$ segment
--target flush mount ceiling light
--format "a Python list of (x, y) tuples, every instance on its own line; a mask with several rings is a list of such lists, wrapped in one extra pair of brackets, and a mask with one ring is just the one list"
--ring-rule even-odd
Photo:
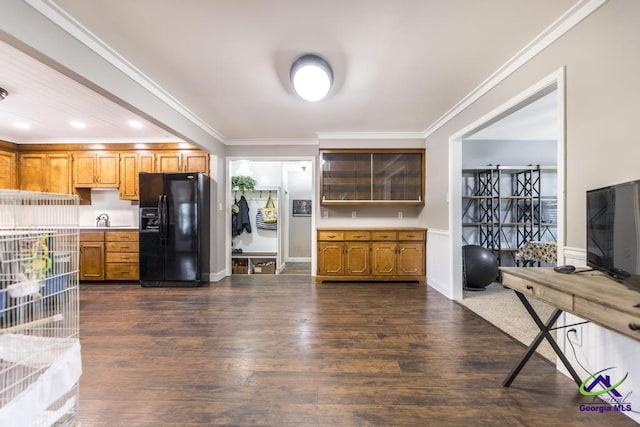
[(3, 88), (0, 87), (0, 101), (5, 99), (8, 95), (8, 91)]
[(323, 99), (329, 91), (333, 82), (333, 73), (331, 67), (327, 61), (317, 55), (311, 54), (305, 54), (294, 61), (290, 71), (290, 78), (293, 84), (295, 90), (299, 96), (308, 101), (313, 102)]

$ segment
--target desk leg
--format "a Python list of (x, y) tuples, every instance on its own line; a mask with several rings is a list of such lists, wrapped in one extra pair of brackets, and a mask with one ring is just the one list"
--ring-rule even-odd
[(508, 375), (503, 382), (503, 387), (508, 387), (517, 376), (542, 341), (545, 337), (564, 365), (578, 386), (583, 383), (549, 332), (550, 329), (555, 323), (562, 312), (559, 308), (555, 310), (545, 324), (541, 320), (524, 295), (520, 292), (514, 291), (540, 330), (540, 331), (515, 366)]

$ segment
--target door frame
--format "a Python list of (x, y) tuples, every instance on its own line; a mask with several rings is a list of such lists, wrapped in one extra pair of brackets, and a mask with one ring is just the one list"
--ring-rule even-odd
[(557, 98), (557, 192), (558, 202), (557, 249), (557, 258), (560, 263), (564, 258), (564, 250), (566, 227), (565, 207), (566, 203), (566, 156), (565, 123), (565, 100), (566, 78), (565, 67), (562, 67), (517, 95), (476, 121), (449, 137), (449, 186), (448, 190), (449, 204), (449, 228), (450, 232), (449, 247), (449, 259), (451, 283), (450, 287), (452, 299), (459, 300), (463, 298), (462, 255), (462, 200), (462, 142), (466, 137), (516, 111), (545, 95), (551, 92), (555, 89)]

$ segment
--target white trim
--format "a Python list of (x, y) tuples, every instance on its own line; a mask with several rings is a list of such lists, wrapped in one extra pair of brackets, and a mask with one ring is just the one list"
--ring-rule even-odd
[(431, 125), (423, 131), (423, 137), (426, 138), (435, 132), (456, 116), (475, 102), (543, 50), (579, 23), (608, 0), (581, 0), (561, 16), (497, 70)]
[(211, 282), (217, 282), (225, 278), (227, 275), (225, 270), (223, 270), (213, 273), (209, 273), (208, 281)]
[(449, 230), (443, 229), (428, 229), (428, 235), (436, 235), (448, 237), (449, 235)]
[(373, 139), (424, 139), (425, 137), (423, 132), (318, 132), (317, 134), (319, 140), (328, 139), (344, 139), (348, 140), (350, 139), (354, 140)]
[(581, 262), (586, 264), (587, 257), (586, 250), (581, 248), (569, 247), (564, 247), (564, 257), (559, 259), (566, 263), (571, 264), (575, 261)]
[(565, 190), (566, 186), (565, 165), (565, 80), (565, 69), (562, 67), (482, 117), (456, 133), (449, 138), (449, 185), (448, 189), (449, 217), (450, 247), (449, 247), (451, 274), (455, 298), (462, 297), (462, 254), (460, 248), (462, 244), (462, 230), (461, 217), (462, 213), (461, 190), (462, 154), (462, 142), (466, 135), (470, 135), (487, 123), (492, 121), (519, 108), (523, 104), (551, 87), (555, 86), (558, 100), (557, 123), (558, 134), (557, 183), (558, 211), (557, 241), (558, 253), (558, 259), (563, 259), (564, 254), (565, 230), (566, 217), (565, 212)]
[[(427, 229), (427, 251), (426, 255), (427, 269), (427, 285), (436, 290), (449, 299), (461, 299), (455, 293), (456, 288), (451, 280), (449, 264), (450, 260), (448, 248), (450, 247), (449, 231), (442, 229)], [(442, 255), (447, 256), (446, 261), (442, 259)]]
[(310, 257), (290, 257), (286, 259), (285, 266), (287, 261), (292, 263), (299, 262), (311, 262), (312, 258)]
[(136, 82), (184, 117), (213, 137), (224, 143), (225, 137), (190, 110), (145, 74), (85, 27), (52, 0), (24, 0), (28, 4), (97, 54), (124, 74)]
[(225, 144), (229, 146), (262, 146), (285, 145), (318, 145), (319, 143), (318, 139), (312, 138), (259, 138), (255, 139), (226, 139)]

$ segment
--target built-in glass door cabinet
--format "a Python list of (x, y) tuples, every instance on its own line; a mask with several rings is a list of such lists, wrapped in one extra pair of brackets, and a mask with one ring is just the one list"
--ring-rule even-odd
[(390, 150), (386, 149), (374, 150), (321, 150), (321, 205), (424, 205), (424, 161), (425, 151), (421, 149)]

